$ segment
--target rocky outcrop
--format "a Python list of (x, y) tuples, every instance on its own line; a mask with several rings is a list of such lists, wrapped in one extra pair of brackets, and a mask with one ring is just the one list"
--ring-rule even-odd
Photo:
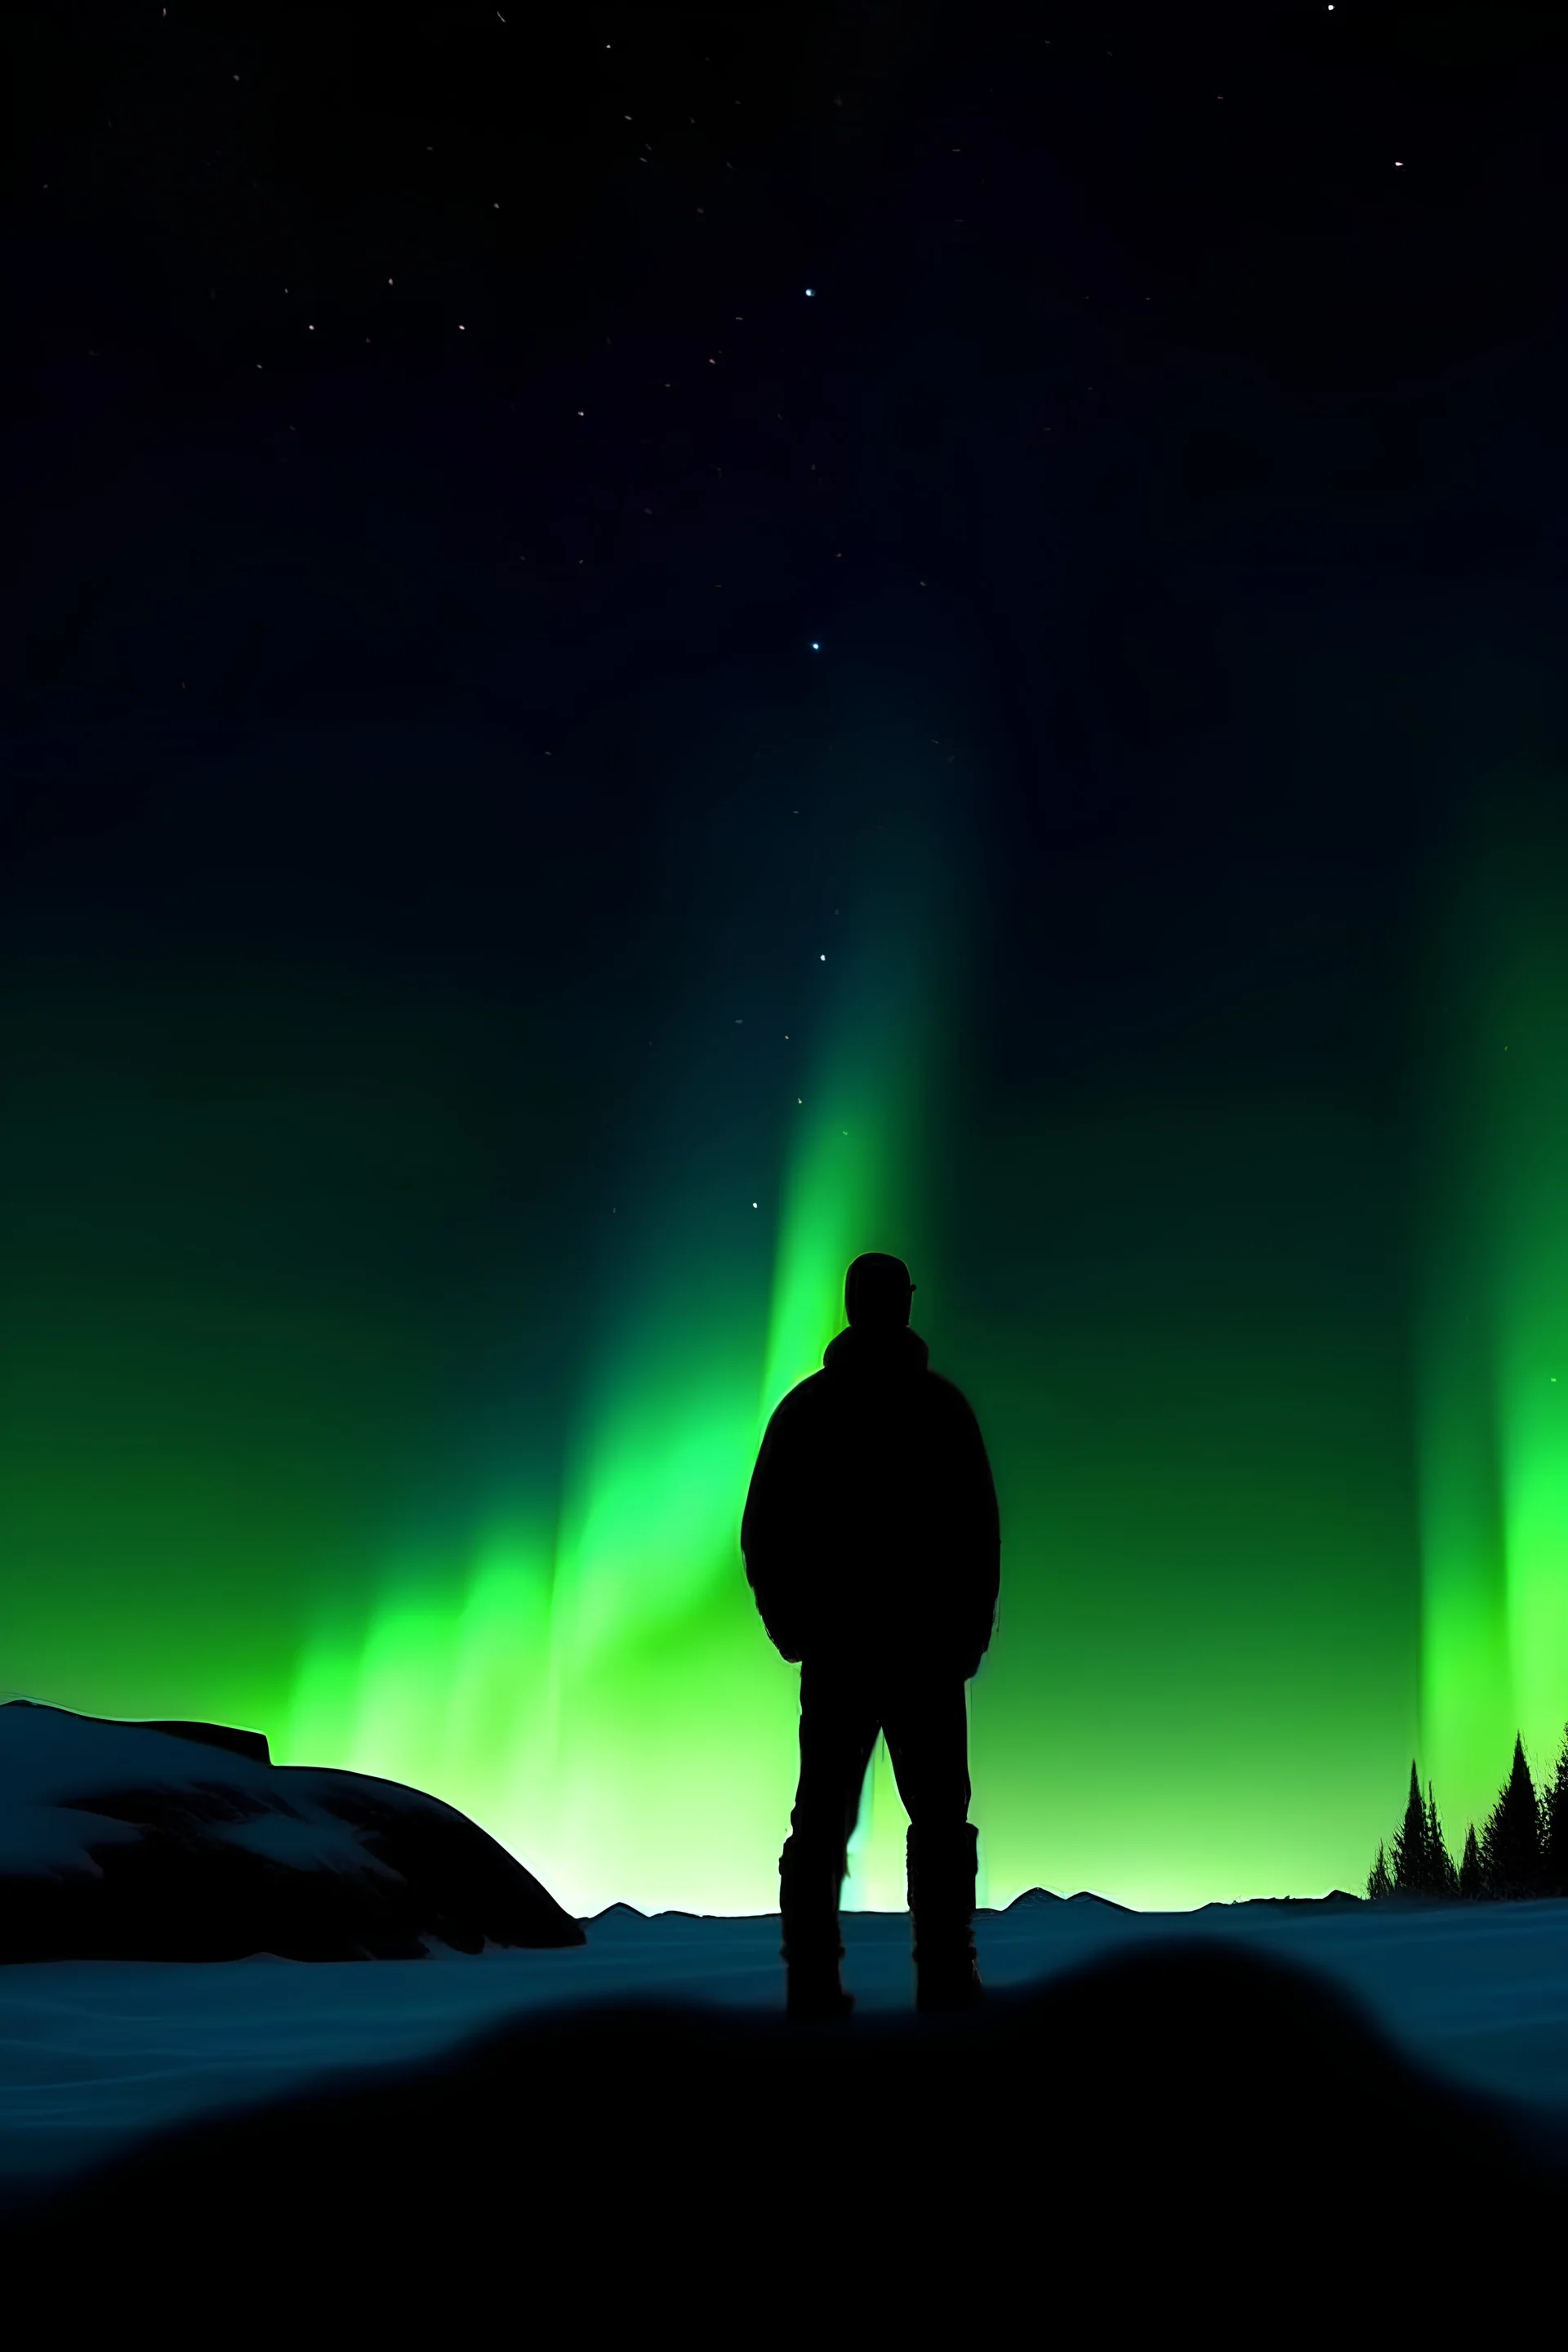
[(123, 1723), (16, 1699), (0, 1707), (0, 1961), (80, 1958), (219, 1959), (265, 1953), (298, 1959), (424, 1958), (435, 1946), (476, 1955), (489, 1948), (558, 1948), (585, 1943), (584, 1930), (509, 1852), (455, 1807), (402, 1784), (334, 1768), (273, 1765), (264, 1735), (206, 1723)]

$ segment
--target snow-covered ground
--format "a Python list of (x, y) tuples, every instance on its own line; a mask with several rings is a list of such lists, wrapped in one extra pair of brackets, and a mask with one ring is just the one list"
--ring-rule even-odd
[[(618, 1905), (585, 1923), (586, 1946), (561, 1950), (491, 1951), (474, 1958), (435, 1950), (426, 1960), (320, 1964), (261, 1958), (218, 1963), (91, 1961), (24, 1964), (0, 1969), (0, 2196), (13, 2210), (166, 2125), (215, 2116), (360, 2069), (374, 2072), (435, 2056), (527, 2011), (652, 1995), (759, 2012), (783, 2009), (778, 1916), (731, 1918), (638, 1914)], [(997, 1990), (1042, 1981), (1085, 1962), (1157, 1940), (1179, 1945), (1219, 1937), (1306, 1966), (1358, 1999), (1397, 2044), (1438, 2079), (1507, 2096), (1568, 2148), (1568, 1903), (1331, 1906), (1254, 1903), (1176, 1914), (1137, 1914), (1082, 1895), (1068, 1900), (1036, 1895), (974, 1920), (982, 1977)], [(910, 2010), (913, 1998), (907, 1914), (844, 1914), (845, 1979), (862, 2017)]]

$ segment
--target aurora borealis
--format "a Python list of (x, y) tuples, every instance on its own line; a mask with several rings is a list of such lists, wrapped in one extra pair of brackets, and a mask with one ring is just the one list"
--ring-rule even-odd
[(1561, 1362), (1568, 1323), (1568, 1072), (1560, 1045), (1568, 1005), (1563, 816), (1555, 796), (1507, 774), (1489, 779), (1429, 920), (1420, 963), (1430, 1015), (1418, 1033), (1426, 1118), (1413, 1227), (1418, 1254), (1416, 1335), (1421, 1552), (1421, 1733), (1428, 1767), (1479, 1821), (1496, 1787), (1495, 1758), (1511, 1723), (1521, 1731), (1532, 1763), (1549, 1764), (1562, 1738), (1568, 1654), (1568, 1368)]
[[(11, 529), (34, 587), (5, 657), (0, 949), (0, 1691), (101, 1715), (209, 1717), (264, 1729), (277, 1761), (340, 1764), (431, 1789), (501, 1838), (569, 1909), (772, 1910), (795, 1771), (796, 1684), (756, 1620), (739, 1550), (740, 1511), (766, 1418), (843, 1323), (844, 1269), (864, 1249), (909, 1260), (916, 1328), (979, 1415), (1003, 1514), (1000, 1625), (970, 1698), (983, 1905), (1040, 1885), (1150, 1908), (1360, 1886), (1416, 1759), (1456, 1850), (1505, 1779), (1516, 1728), (1544, 1766), (1568, 1724), (1568, 850), (1550, 525), (1563, 491), (1549, 270), (1526, 239), (1495, 260), (1546, 132), (1497, 59), (1426, 64), (1352, 21), (1340, 50), (1247, 48), (1256, 110), (1191, 151), (1160, 29), (1122, 81), (1068, 25), (1017, 78), (938, 8), (837, 49), (817, 24), (785, 73), (759, 33), (696, 33), (640, 61), (629, 21), (556, 64), (577, 115), (653, 116), (647, 162), (595, 131), (556, 226), (536, 227), (545, 164), (473, 132), (474, 184), (437, 196), (376, 141), (414, 122), (420, 62), (226, 255), (219, 228), (287, 142), (248, 117), (211, 208), (140, 193), (111, 231), (119, 165), (68, 124), (64, 63), (38, 53), (40, 190), (11, 205), (4, 251), (33, 373), (7, 394)], [(902, 1907), (904, 1816), (879, 1748), (845, 1905)], [(731, 76), (764, 121), (676, 166), (664, 158)], [(447, 64), (440, 119), (489, 122), (478, 18)], [(195, 33), (170, 121), (196, 107), (223, 41)], [(1400, 102), (1405, 185), (1374, 179), (1384, 113)], [(285, 322), (310, 258), (312, 350)], [(1312, 105), (1342, 108), (1319, 181)]]

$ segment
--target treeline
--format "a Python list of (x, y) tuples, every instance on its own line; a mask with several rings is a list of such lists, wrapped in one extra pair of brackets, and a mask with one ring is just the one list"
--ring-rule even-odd
[(1381, 1841), (1365, 1893), (1373, 1900), (1400, 1893), (1458, 1899), (1518, 1899), (1568, 1895), (1568, 1734), (1566, 1730), (1552, 1783), (1538, 1795), (1526, 1761), (1521, 1737), (1517, 1736), (1510, 1773), (1478, 1839), (1474, 1822), (1468, 1823), (1460, 1862), (1456, 1865), (1446, 1845), (1430, 1781), (1423, 1802), (1414, 1759), (1404, 1822), (1394, 1834), (1390, 1857)]

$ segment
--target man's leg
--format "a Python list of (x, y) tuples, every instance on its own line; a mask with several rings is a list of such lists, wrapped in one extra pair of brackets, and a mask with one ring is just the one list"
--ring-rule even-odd
[(879, 1726), (876, 1704), (862, 1677), (840, 1662), (807, 1657), (801, 1671), (800, 1772), (790, 1834), (780, 1858), (782, 1956), (789, 1971), (790, 2006), (797, 2013), (838, 2014), (848, 2000), (839, 1990), (838, 1967), (843, 1956), (839, 1922), (839, 1900), (847, 1865), (847, 1842), (857, 1821), (862, 1788)]
[(967, 1718), (962, 1674), (933, 1670), (905, 1679), (889, 1699), (884, 1727), (900, 1793), (910, 1819), (906, 1850), (918, 2006), (925, 2011), (971, 2008), (982, 1996), (972, 1932), (977, 1867), (977, 1831), (967, 1820), (972, 1790), (967, 1764)]

